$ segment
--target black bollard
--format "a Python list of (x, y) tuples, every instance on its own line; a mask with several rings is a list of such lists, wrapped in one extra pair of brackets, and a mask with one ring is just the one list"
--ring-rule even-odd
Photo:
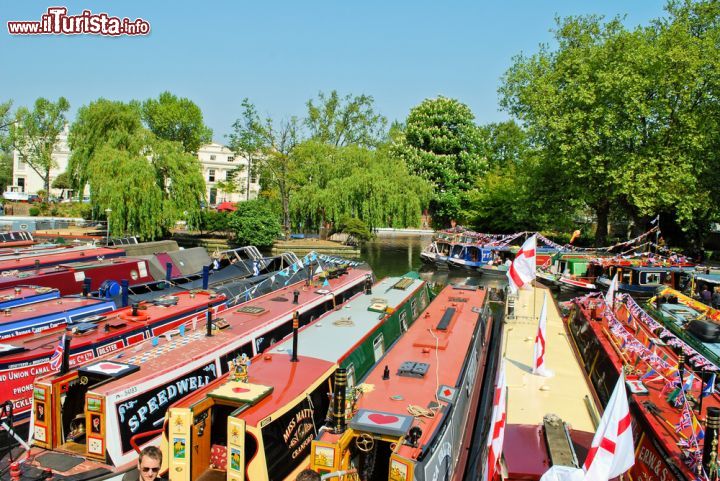
[(334, 391), (332, 412), (334, 423), (334, 428), (335, 434), (340, 434), (344, 432), (346, 424), (345, 412), (347, 377), (347, 371), (343, 368), (339, 368), (336, 372), (334, 382)]
[(127, 307), (129, 299), (128, 300), (129, 292), (129, 281), (125, 279), (121, 280), (121, 291), (122, 295), (121, 300), (121, 307)]
[(83, 286), (82, 295), (86, 297), (89, 295), (91, 288), (91, 278), (85, 278), (83, 282)]
[(206, 321), (207, 319), (206, 326), (206, 336), (211, 338), (212, 334), (212, 311), (209, 307), (206, 313)]
[(207, 290), (209, 285), (209, 273), (210, 269), (209, 266), (203, 266), (202, 275), (202, 286), (203, 290)]
[(390, 378), (390, 371), (388, 366), (387, 365), (384, 367), (383, 378), (381, 379), (385, 380), (389, 380)]
[(366, 296), (367, 295), (372, 295), (372, 280), (370, 276), (367, 276), (365, 280), (364, 287)]
[(718, 430), (720, 427), (720, 408), (714, 407), (708, 407), (707, 412), (706, 427), (705, 431), (702, 460), (702, 465), (706, 473), (710, 473), (710, 465), (716, 463), (718, 440)]
[(296, 291), (293, 291), (293, 304), (298, 304), (299, 302), (299, 297), (300, 293), (298, 290), (294, 290)]
[(291, 362), (298, 362), (297, 352), (298, 350), (298, 338), (299, 320), (299, 316), (296, 310), (293, 314), (293, 325), (292, 323), (293, 329), (293, 348)]
[(72, 337), (65, 335), (64, 338), (64, 349), (62, 355), (62, 359), (60, 371), (60, 375), (65, 374), (69, 371), (70, 344), (71, 344)]
[(172, 279), (172, 263), (170, 262), (166, 262), (166, 280), (169, 281)]
[(133, 317), (137, 317), (138, 315), (139, 304), (137, 303), (133, 303), (131, 306), (131, 314)]

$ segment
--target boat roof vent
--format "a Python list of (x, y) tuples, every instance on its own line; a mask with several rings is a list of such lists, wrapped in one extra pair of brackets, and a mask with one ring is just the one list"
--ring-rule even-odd
[(406, 361), (401, 364), (398, 370), (397, 375), (407, 377), (423, 378), (429, 369), (429, 364), (421, 362)]
[(413, 284), (414, 280), (414, 279), (406, 277), (404, 277), (394, 284), (393, 288), (401, 290), (405, 290)]
[(245, 305), (237, 309), (236, 312), (241, 313), (243, 313), (253, 315), (259, 315), (265, 312), (265, 308), (258, 306), (249, 306)]
[(457, 309), (451, 307), (446, 309), (438, 325), (437, 323), (436, 330), (446, 331)]
[(566, 423), (558, 416), (554, 414), (546, 414), (543, 419), (543, 432), (549, 457), (551, 462), (551, 466), (558, 465), (574, 467), (579, 468), (578, 460), (573, 445)]

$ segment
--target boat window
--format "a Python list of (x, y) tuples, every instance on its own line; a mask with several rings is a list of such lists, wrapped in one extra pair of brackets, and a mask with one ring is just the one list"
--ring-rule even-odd
[(622, 272), (621, 283), (627, 284), (631, 284), (631, 271), (624, 271)]
[(640, 278), (640, 284), (661, 284), (661, 272), (645, 272)]
[(407, 313), (404, 309), (400, 314), (399, 319), (400, 324), (401, 332), (406, 332), (408, 328), (407, 323)]
[(411, 301), (411, 305), (412, 315), (414, 319), (417, 318), (418, 314), (417, 307), (417, 301), (416, 299), (412, 299)]
[(355, 384), (355, 370), (354, 365), (355, 364), (351, 363), (347, 366), (346, 370), (347, 372), (347, 385), (348, 389), (350, 389), (354, 388)]
[(374, 352), (375, 362), (378, 362), (384, 353), (384, 338), (382, 332), (374, 339), (373, 344), (373, 348)]

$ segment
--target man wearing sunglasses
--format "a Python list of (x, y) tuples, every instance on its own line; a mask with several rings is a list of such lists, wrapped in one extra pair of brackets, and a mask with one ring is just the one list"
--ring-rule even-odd
[(142, 450), (139, 456), (137, 469), (133, 469), (124, 475), (122, 481), (163, 481), (163, 478), (159, 478), (159, 472), (161, 468), (162, 460), (162, 453), (160, 449), (154, 446), (148, 446)]

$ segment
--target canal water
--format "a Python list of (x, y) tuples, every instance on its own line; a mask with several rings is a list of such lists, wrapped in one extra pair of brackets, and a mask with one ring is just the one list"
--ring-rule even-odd
[(422, 278), (429, 282), (441, 286), (451, 283), (459, 284), (463, 283), (471, 285), (500, 286), (505, 284), (504, 280), (482, 278), (480, 274), (462, 270), (438, 270), (433, 266), (425, 265), (421, 260), (420, 254), (423, 248), (431, 242), (432, 236), (406, 236), (395, 235), (391, 236), (380, 236), (363, 245), (360, 257), (371, 266), (377, 279), (389, 276), (399, 276), (411, 271), (419, 271)]

